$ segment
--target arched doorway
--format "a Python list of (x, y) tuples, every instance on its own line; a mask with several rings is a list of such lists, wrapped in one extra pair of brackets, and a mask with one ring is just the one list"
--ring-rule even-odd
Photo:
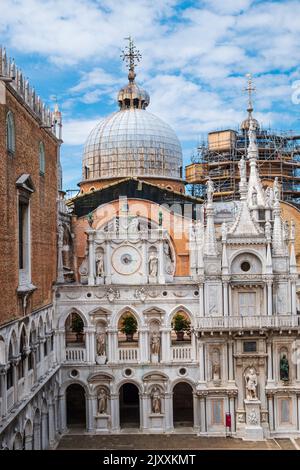
[(137, 386), (131, 383), (124, 383), (120, 389), (119, 395), (120, 411), (120, 426), (128, 428), (140, 428), (140, 410), (139, 395), (139, 391)]
[(67, 415), (67, 427), (73, 427), (86, 428), (86, 405), (85, 392), (83, 387), (79, 384), (72, 384), (67, 388), (66, 393)]
[(192, 427), (194, 423), (193, 412), (193, 392), (192, 388), (187, 382), (181, 382), (176, 384), (173, 390), (173, 423), (174, 427)]

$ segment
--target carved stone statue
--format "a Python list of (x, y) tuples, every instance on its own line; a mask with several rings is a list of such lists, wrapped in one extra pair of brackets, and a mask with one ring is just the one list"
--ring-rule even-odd
[(155, 254), (151, 254), (149, 257), (149, 275), (152, 277), (156, 277), (158, 272), (158, 259), (156, 255)]
[(158, 332), (154, 331), (152, 334), (151, 339), (151, 353), (154, 355), (159, 355), (160, 351), (160, 335)]
[(213, 201), (214, 185), (212, 180), (209, 178), (206, 184), (207, 188), (207, 199), (208, 203), (214, 202)]
[(99, 332), (97, 335), (97, 355), (100, 356), (104, 356), (105, 354), (106, 347), (105, 340), (105, 333), (103, 332)]
[(265, 225), (265, 234), (266, 238), (270, 240), (271, 238), (271, 224), (268, 220)]
[(152, 412), (155, 413), (161, 413), (161, 397), (160, 392), (158, 387), (155, 387), (152, 391), (151, 397), (152, 407)]
[(257, 206), (258, 201), (257, 198), (257, 191), (255, 187), (253, 187), (252, 190), (252, 204), (253, 206)]
[(239, 162), (238, 167), (239, 165), (240, 179), (241, 180), (245, 180), (246, 178), (246, 162), (243, 156)]
[(103, 277), (104, 273), (104, 261), (103, 254), (101, 253), (99, 253), (97, 257), (96, 266), (96, 272), (98, 277)]
[(284, 353), (281, 358), (280, 361), (280, 379), (284, 381), (288, 381), (289, 379), (289, 363), (286, 354)]
[(257, 386), (257, 376), (254, 368), (251, 367), (247, 373), (245, 373), (245, 377), (247, 396), (247, 400), (257, 400), (257, 390), (256, 392)]
[(133, 217), (130, 221), (128, 225), (128, 233), (131, 234), (137, 234), (139, 230), (138, 229), (139, 225), (139, 221), (138, 217)]
[(99, 391), (98, 396), (98, 411), (101, 415), (102, 414), (106, 413), (107, 409), (107, 393), (105, 389), (103, 388), (102, 387)]
[(266, 203), (267, 207), (271, 208), (273, 206), (273, 202), (274, 198), (273, 190), (270, 186), (268, 187), (267, 187), (265, 191), (265, 195)]
[(279, 201), (280, 199), (280, 192), (279, 188), (278, 177), (275, 177), (274, 183), (273, 186), (273, 190), (275, 202)]

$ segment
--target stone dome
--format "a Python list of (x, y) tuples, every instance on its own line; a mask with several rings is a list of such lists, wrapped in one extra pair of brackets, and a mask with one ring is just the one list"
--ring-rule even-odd
[(120, 111), (112, 114), (98, 124), (91, 132), (85, 144), (83, 160), (83, 180), (93, 180), (123, 177), (143, 177), (181, 179), (182, 157), (182, 151), (180, 143), (174, 131), (162, 120), (139, 106), (132, 105), (128, 108), (122, 107)]

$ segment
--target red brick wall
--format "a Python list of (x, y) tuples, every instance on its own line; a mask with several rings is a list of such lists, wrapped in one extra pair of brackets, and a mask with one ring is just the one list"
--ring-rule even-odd
[[(34, 310), (48, 304), (52, 301), (52, 285), (56, 277), (56, 206), (57, 184), (57, 141), (46, 131), (40, 128), (38, 123), (7, 87), (6, 92), (6, 103), (0, 103), (0, 287), (1, 291), (0, 302), (0, 325), (22, 315), (21, 303), (16, 291), (18, 284), (18, 253), (17, 194), (16, 181), (23, 173), (30, 174), (35, 190), (31, 197), (30, 203), (31, 219), (31, 261), (32, 283), (38, 288), (31, 297), (28, 310)], [(16, 136), (16, 150), (14, 156), (9, 156), (6, 151), (6, 115), (9, 109), (14, 113)], [(40, 141), (44, 141), (46, 166), (45, 176), (39, 176), (39, 161), (38, 146)]]

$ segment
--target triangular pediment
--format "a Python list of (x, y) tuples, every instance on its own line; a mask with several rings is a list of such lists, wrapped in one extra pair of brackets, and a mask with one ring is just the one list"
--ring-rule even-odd
[(28, 174), (23, 174), (17, 179), (16, 184), (16, 186), (19, 188), (31, 193), (35, 191), (35, 188), (30, 175)]

